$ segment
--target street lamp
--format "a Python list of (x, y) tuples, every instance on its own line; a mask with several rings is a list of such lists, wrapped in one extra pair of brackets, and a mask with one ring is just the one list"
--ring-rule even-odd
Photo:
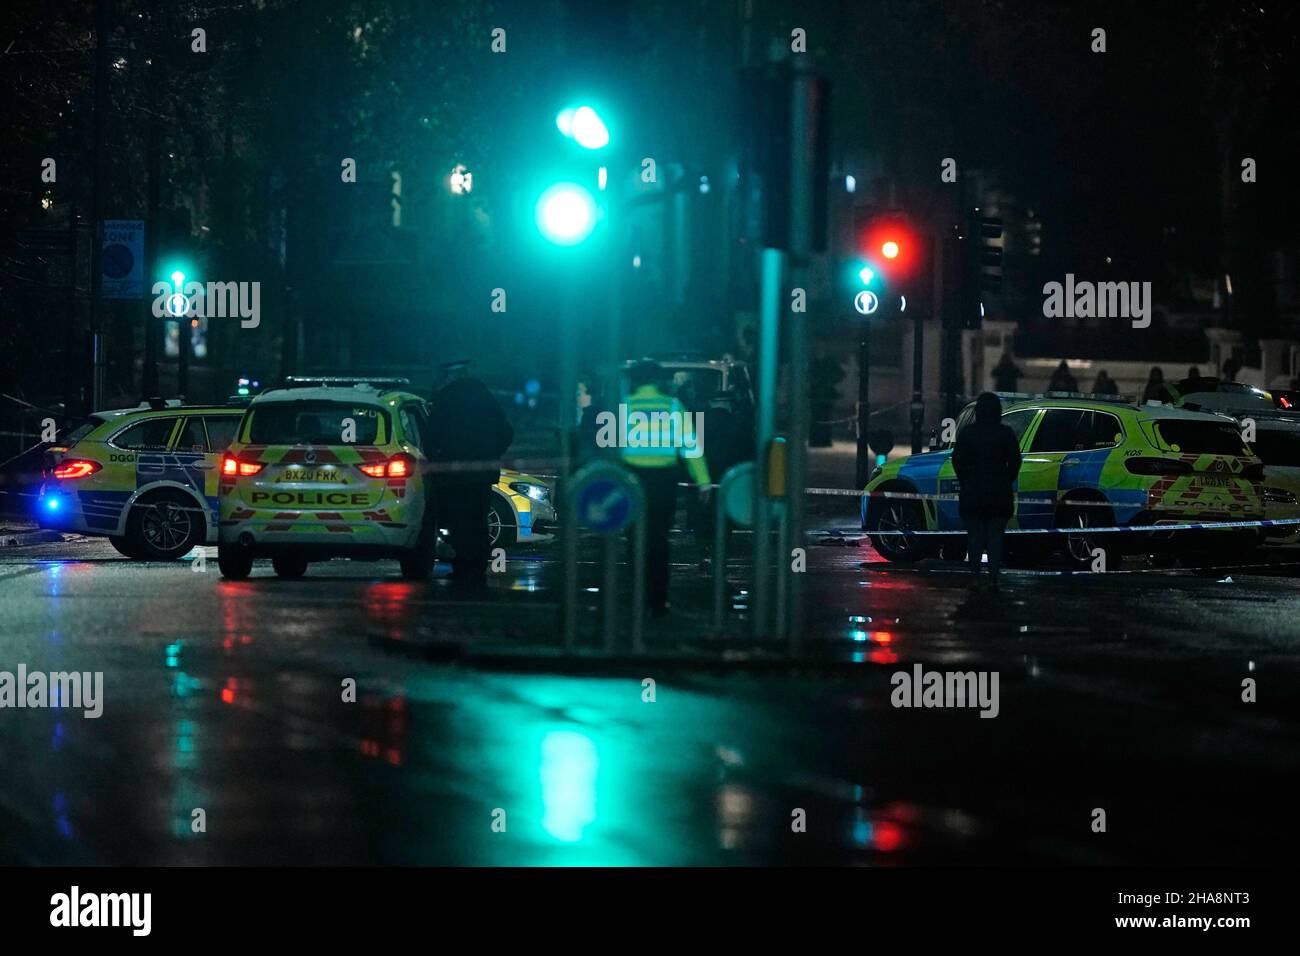
[(464, 164), (457, 164), (453, 169), (449, 178), (450, 191), (454, 194), (459, 195), (471, 193), (473, 186), (473, 176)]

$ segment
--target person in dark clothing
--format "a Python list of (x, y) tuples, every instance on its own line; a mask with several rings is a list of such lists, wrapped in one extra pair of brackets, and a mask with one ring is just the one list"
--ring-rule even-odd
[(987, 549), (989, 570), (993, 589), (997, 591), (1005, 527), (1013, 512), (1013, 487), (1019, 472), (1021, 457), (1018, 440), (1011, 428), (1001, 423), (1001, 405), (996, 395), (985, 392), (977, 398), (974, 421), (965, 426), (958, 435), (952, 458), (954, 470), (959, 482), (959, 513), (968, 528), (968, 555), (976, 588), (981, 587), (982, 556)]
[(1162, 368), (1157, 366), (1151, 368), (1148, 381), (1145, 386), (1142, 398), (1143, 403), (1150, 401), (1166, 401)]
[[(720, 482), (731, 467), (754, 458), (754, 436), (744, 417), (736, 412), (736, 406), (741, 399), (735, 388), (716, 393), (708, 402), (704, 411), (704, 455), (712, 481)], [(703, 502), (692, 506), (691, 517), (697, 543), (707, 555), (713, 545), (715, 509)], [(700, 500), (697, 492), (688, 502)]]
[(1048, 391), (1073, 392), (1078, 392), (1077, 381), (1070, 371), (1068, 364), (1065, 360), (1061, 360), (1050, 379), (1048, 387)]
[(446, 526), (454, 552), (453, 578), (475, 584), (485, 583), (490, 551), (488, 520), (493, 486), (500, 480), (500, 459), (513, 440), (513, 430), (496, 400), (482, 382), (468, 375), (468, 362), (455, 362), (444, 366), (444, 384), (434, 392), (430, 405), (429, 456), (433, 463), (432, 481), (440, 527)]
[(1118, 387), (1114, 380), (1109, 377), (1107, 370), (1103, 369), (1099, 371), (1092, 388), (1092, 394), (1103, 395), (1118, 395), (1119, 391)]
[(1022, 374), (1021, 370), (1015, 363), (1009, 350), (1004, 350), (1000, 360), (991, 372), (994, 378), (995, 390), (1001, 392), (1016, 392), (1019, 378)]

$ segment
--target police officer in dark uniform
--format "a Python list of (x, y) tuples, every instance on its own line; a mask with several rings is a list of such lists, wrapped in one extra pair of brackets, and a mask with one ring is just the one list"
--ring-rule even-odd
[(439, 526), (447, 528), (454, 551), (453, 578), (474, 585), (485, 583), (490, 551), (488, 524), (492, 488), (500, 479), (500, 459), (513, 440), (513, 429), (492, 394), (482, 382), (470, 376), (467, 359), (444, 364), (441, 387), (436, 388), (430, 403), (430, 455)]

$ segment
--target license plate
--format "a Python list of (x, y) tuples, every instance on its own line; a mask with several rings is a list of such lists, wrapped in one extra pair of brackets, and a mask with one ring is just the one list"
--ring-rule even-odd
[(1193, 487), (1228, 487), (1229, 481), (1228, 477), (1216, 476), (1208, 476), (1194, 479), (1192, 483)]
[(276, 481), (281, 482), (311, 482), (315, 481), (332, 482), (339, 480), (336, 470), (318, 469), (309, 469), (289, 468), (284, 471)]

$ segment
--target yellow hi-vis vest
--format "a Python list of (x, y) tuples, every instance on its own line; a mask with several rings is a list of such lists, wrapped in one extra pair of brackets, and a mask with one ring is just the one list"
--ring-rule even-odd
[(710, 478), (707, 463), (703, 455), (703, 429), (696, 427), (696, 418), (675, 398), (665, 395), (652, 385), (644, 385), (633, 392), (619, 409), (618, 434), (621, 459), (627, 465), (634, 468), (656, 469), (674, 466), (679, 457), (683, 460), (693, 481), (700, 486), (709, 484)]

